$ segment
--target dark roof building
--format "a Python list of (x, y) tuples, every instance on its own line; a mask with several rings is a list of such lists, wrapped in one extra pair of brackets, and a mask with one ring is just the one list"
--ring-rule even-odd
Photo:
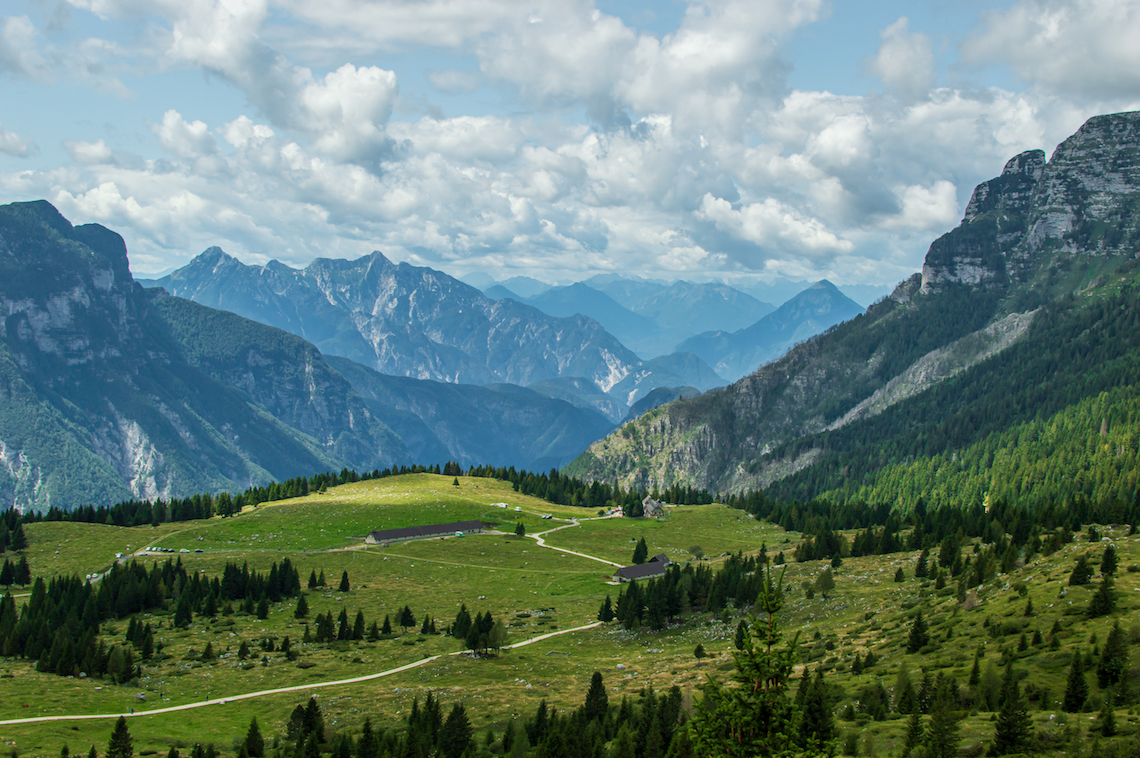
[(664, 576), (668, 567), (673, 564), (663, 552), (651, 558), (644, 564), (622, 567), (615, 572), (614, 577), (618, 582), (629, 582), (637, 580)]
[(366, 544), (376, 544), (387, 545), (393, 543), (421, 539), (482, 533), (484, 522), (476, 520), (433, 525), (418, 526), (372, 531), (365, 539)]

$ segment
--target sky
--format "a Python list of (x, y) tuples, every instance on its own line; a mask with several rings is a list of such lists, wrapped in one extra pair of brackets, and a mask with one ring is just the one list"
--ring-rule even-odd
[(877, 1), (773, 0), (422, 0), (4, 0), (0, 5), (0, 203), (47, 199), (75, 224), (97, 222), (123, 234), (137, 277), (172, 271), (214, 244), (252, 265), (275, 259), (300, 267), (317, 257), (356, 258), (378, 249), (390, 258), (462, 275), (474, 272), (565, 282), (605, 273), (670, 280), (762, 282), (827, 278), (839, 284), (891, 284), (918, 270), (930, 241), (956, 226), (975, 184), (999, 174), (1006, 160), (1027, 149), (1052, 150), (1092, 115), (1140, 108), (1140, 0)]

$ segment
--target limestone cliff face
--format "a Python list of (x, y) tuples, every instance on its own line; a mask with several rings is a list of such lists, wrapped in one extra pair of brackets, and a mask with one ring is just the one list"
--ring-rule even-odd
[(960, 225), (931, 244), (922, 269), (864, 315), (833, 328), (727, 388), (659, 407), (593, 445), (566, 470), (587, 479), (617, 480), (629, 486), (668, 486), (679, 483), (727, 492), (770, 484), (820, 460), (824, 453), (804, 438), (868, 419), (959, 374), (1020, 342), (1029, 332), (1036, 308), (1050, 299), (1083, 287), (1140, 252), (1140, 112), (1095, 117), (1059, 146), (1047, 163), (1043, 150), (1029, 151), (1010, 159), (999, 176), (976, 187)]
[(991, 287), (1002, 287), (1027, 282), (1055, 263), (1057, 255), (1133, 255), (1140, 232), (1134, 204), (1140, 189), (1140, 113), (1123, 113), (1093, 117), (1058, 147), (1047, 164), (1042, 150), (1029, 151), (1009, 160), (1000, 176), (976, 187), (960, 226), (932, 243), (922, 270), (922, 288), (925, 293), (937, 292), (952, 284)]

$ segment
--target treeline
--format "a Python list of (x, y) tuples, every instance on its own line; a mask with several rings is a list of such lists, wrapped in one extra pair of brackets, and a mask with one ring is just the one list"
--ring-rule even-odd
[(762, 575), (760, 569), (768, 559), (763, 551), (759, 556), (746, 555), (739, 552), (730, 556), (715, 574), (709, 566), (671, 565), (663, 577), (651, 579), (647, 582), (631, 582), (620, 590), (615, 608), (608, 594), (597, 617), (603, 621), (617, 620), (627, 629), (651, 628), (658, 631), (682, 614), (690, 612), (719, 612), (731, 604), (740, 607), (750, 606), (761, 589)]
[[(81, 673), (95, 677), (109, 676), (115, 682), (127, 681), (137, 675), (134, 653), (130, 647), (107, 646), (97, 638), (102, 624), (108, 620), (175, 606), (174, 626), (187, 626), (196, 612), (209, 616), (234, 612), (232, 603), (239, 600), (252, 614), (255, 600), (267, 605), (270, 598), (280, 599), (297, 593), (300, 586), (296, 570), (287, 558), (265, 575), (231, 563), (226, 564), (222, 579), (211, 580), (198, 573), (189, 574), (180, 561), (154, 565), (149, 569), (142, 563), (117, 564), (95, 585), (74, 575), (50, 580), (36, 579), (29, 600), (18, 614), (13, 597), (6, 595), (0, 603), (0, 655), (37, 660), (37, 670), (69, 677)], [(132, 623), (127, 634), (145, 660), (153, 651), (153, 629)]]
[[(366, 631), (367, 621), (363, 611), (359, 609), (350, 623), (348, 609), (344, 607), (335, 621), (331, 611), (325, 614), (319, 614), (314, 618), (312, 631), (306, 623), (303, 642), (329, 643), (339, 641), (365, 640), (376, 641), (393, 637), (393, 622), (391, 614), (386, 614), (381, 625), (374, 619)], [(471, 650), (477, 655), (495, 654), (505, 643), (507, 635), (506, 627), (493, 619), (491, 612), (477, 613), (473, 619), (466, 605), (462, 604), (453, 623), (445, 628), (443, 633), (462, 641), (467, 649)], [(408, 630), (419, 626), (420, 635), (438, 635), (435, 619), (425, 612), (421, 625), (410, 606), (406, 605), (396, 616), (395, 624), (401, 627), (406, 634)], [(302, 596), (294, 616), (299, 619), (304, 618), (308, 611), (307, 603)]]
[(621, 507), (627, 516), (641, 516), (641, 503), (646, 496), (674, 505), (695, 505), (715, 502), (714, 495), (706, 490), (678, 485), (662, 490), (627, 490), (617, 485), (596, 481), (589, 483), (553, 469), (548, 473), (517, 471), (512, 467), (474, 466), (466, 472), (466, 476), (492, 478), (511, 483), (515, 491), (558, 504), (587, 508), (610, 507)]

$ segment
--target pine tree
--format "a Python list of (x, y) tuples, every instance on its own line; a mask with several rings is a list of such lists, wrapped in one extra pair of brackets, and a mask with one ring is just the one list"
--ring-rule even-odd
[(607, 594), (598, 614), (598, 620), (608, 623), (615, 618), (611, 597)]
[(1117, 729), (1115, 715), (1115, 700), (1113, 690), (1109, 689), (1104, 692), (1102, 708), (1098, 717), (1102, 737), (1111, 737), (1116, 735)]
[(747, 632), (747, 625), (745, 621), (741, 620), (736, 629), (734, 640), (734, 645), (737, 650), (743, 650)]
[(11, 533), (10, 543), (11, 549), (15, 552), (20, 552), (24, 550), (28, 547), (28, 541), (24, 531), (23, 523), (18, 521), (15, 528)]
[(1111, 687), (1116, 689), (1121, 702), (1128, 702), (1128, 693), (1126, 688), (1130, 677), (1128, 669), (1129, 657), (1129, 644), (1126, 634), (1121, 628), (1118, 620), (1113, 626), (1109, 633), (1096, 668), (1096, 672), (1099, 688), (1104, 689)]
[(323, 569), (322, 569), (319, 575), (317, 582), (317, 587), (322, 587), (326, 586), (326, 581)]
[(1069, 713), (1076, 713), (1081, 712), (1088, 698), (1089, 690), (1085, 672), (1083, 657), (1079, 650), (1074, 650), (1067, 677), (1066, 687), (1062, 705), (1062, 710)]
[(318, 584), (317, 576), (315, 570), (312, 570), (307, 585), (308, 589), (312, 590), (317, 588)]
[(766, 570), (762, 578), (761, 588), (754, 607), (760, 616), (750, 617), (744, 650), (735, 654), (735, 668), (733, 676), (739, 686), (729, 689), (710, 677), (703, 698), (697, 703), (689, 726), (695, 754), (739, 758), (746, 756), (781, 754), (795, 750), (794, 726), (798, 719), (796, 703), (788, 697), (787, 690), (795, 659), (795, 645), (782, 646), (777, 616), (782, 604), (783, 586), (773, 581), (770, 570)]
[(913, 654), (918, 652), (929, 643), (929, 638), (928, 627), (923, 617), (921, 608), (916, 614), (913, 624), (908, 637), (906, 648), (907, 653)]
[(439, 730), (439, 752), (442, 758), (460, 758), (473, 742), (473, 730), (467, 717), (463, 705), (456, 703)]
[(1100, 569), (1102, 574), (1106, 576), (1114, 575), (1116, 573), (1118, 562), (1117, 554), (1114, 545), (1109, 544), (1105, 549), (1102, 559)]
[(301, 594), (299, 598), (296, 610), (294, 615), (296, 619), (300, 619), (305, 618), (308, 614), (309, 608), (305, 594)]
[(645, 539), (643, 536), (635, 547), (632, 558), (632, 564), (637, 565), (644, 564), (648, 558), (648, 547)]
[(1087, 555), (1082, 554), (1077, 557), (1075, 566), (1069, 577), (1069, 586), (1082, 586), (1087, 584), (1092, 577), (1093, 571), (1089, 564)]
[(517, 537), (524, 537), (526, 533), (525, 525), (521, 521), (517, 523), (514, 532)]
[(365, 632), (365, 618), (362, 610), (359, 610), (354, 620), (351, 635), (351, 640), (363, 640)]
[(928, 550), (923, 550), (917, 560), (914, 572), (914, 577), (920, 579), (927, 578), (928, 574)]
[(1104, 575), (1097, 590), (1092, 597), (1086, 610), (1086, 617), (1090, 619), (1108, 615), (1115, 611), (1116, 599), (1113, 587), (1113, 579), (1111, 575)]
[(608, 695), (606, 691), (601, 673), (595, 671), (591, 679), (591, 683), (587, 693), (583, 707), (583, 715), (587, 721), (599, 721), (604, 719), (608, 711)]
[(894, 578), (895, 583), (901, 583), (905, 581), (905, 575), (902, 568), (900, 566), (896, 571)]
[(133, 742), (127, 724), (125, 717), (120, 716), (116, 722), (109, 740), (106, 756), (106, 758), (132, 758), (133, 754)]
[(390, 619), (388, 615), (386, 615), (382, 627), (381, 634), (385, 636), (389, 636), (393, 633), (391, 624)]
[(975, 652), (973, 664), (968, 681), (968, 685), (972, 688), (977, 686), (980, 680), (980, 649)]
[(804, 699), (800, 725), (800, 744), (811, 750), (826, 751), (828, 745), (836, 739), (836, 729), (830, 699), (821, 668), (817, 668), (807, 688)]
[(265, 745), (263, 737), (258, 726), (256, 716), (253, 716), (244, 742), (244, 746), (250, 758), (262, 758), (264, 755)]
[(939, 688), (934, 697), (931, 707), (931, 717), (926, 732), (927, 758), (957, 758), (959, 746), (961, 740), (958, 721), (953, 713), (953, 704), (952, 697), (943, 688)]
[(408, 628), (414, 627), (416, 623), (415, 617), (409, 606), (406, 604), (401, 612), (398, 624), (403, 627), (406, 633)]
[(258, 619), (264, 620), (268, 618), (269, 608), (268, 598), (263, 594), (258, 602), (256, 614)]
[(1011, 663), (1006, 668), (1002, 689), (1002, 705), (997, 717), (994, 740), (991, 753), (998, 756), (1029, 751), (1032, 735), (1032, 724), (1025, 701), (1022, 697)]
[(338, 592), (348, 592), (350, 589), (350, 585), (349, 578), (347, 570), (345, 570), (342, 575), (338, 588)]
[(921, 715), (918, 709), (912, 709), (909, 715), (902, 748), (902, 754), (903, 758), (907, 758), (915, 748), (921, 744), (925, 732), (921, 720)]

